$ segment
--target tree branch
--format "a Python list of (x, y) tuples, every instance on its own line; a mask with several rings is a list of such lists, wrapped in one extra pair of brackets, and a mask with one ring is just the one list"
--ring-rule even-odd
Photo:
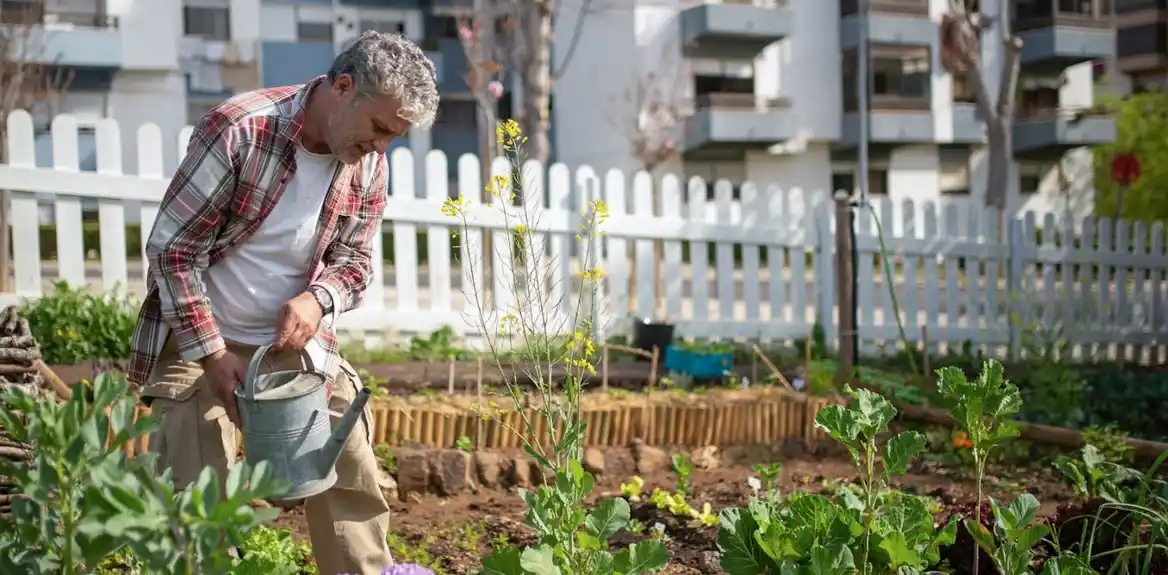
[(593, 0), (582, 0), (581, 7), (577, 14), (572, 33), (560, 64), (552, 73), (552, 79), (559, 78), (563, 74), (571, 60), (578, 46), (589, 9)]

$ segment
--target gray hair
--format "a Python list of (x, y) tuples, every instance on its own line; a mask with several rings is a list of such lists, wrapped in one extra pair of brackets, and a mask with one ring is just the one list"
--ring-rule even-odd
[(433, 123), (439, 102), (435, 65), (416, 44), (401, 35), (366, 31), (335, 58), (327, 76), (331, 83), (344, 73), (352, 77), (359, 93), (366, 95), (390, 95), (398, 99), (402, 105), (401, 115), (416, 127), (427, 128)]

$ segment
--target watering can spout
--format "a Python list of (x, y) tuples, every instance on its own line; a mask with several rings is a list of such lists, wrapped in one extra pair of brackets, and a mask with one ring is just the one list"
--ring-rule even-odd
[(334, 466), (344, 445), (355, 426), (371, 395), (370, 389), (366, 387), (360, 390), (333, 430), (326, 443), (319, 453), (319, 469), (322, 477), (327, 476)]

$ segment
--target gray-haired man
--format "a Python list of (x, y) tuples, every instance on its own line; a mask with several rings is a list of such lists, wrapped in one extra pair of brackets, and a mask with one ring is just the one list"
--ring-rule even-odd
[[(224, 473), (235, 462), (237, 410), (233, 392), (245, 376), (245, 365), (259, 345), (274, 344), (279, 351), (270, 355), (269, 369), (299, 368), (302, 350), (329, 379), (330, 409), (343, 413), (361, 386), (355, 370), (339, 356), (332, 326), (338, 314), (358, 307), (372, 276), (372, 245), (379, 237), (387, 185), (386, 151), (392, 139), (432, 123), (438, 103), (434, 66), (416, 45), (398, 35), (367, 32), (335, 59), (329, 73), (304, 85), (264, 89), (236, 96), (213, 109), (196, 124), (187, 152), (162, 201), (146, 247), (151, 287), (135, 328), (129, 377), (143, 386), (142, 396), (162, 418), (162, 427), (150, 439), (150, 449), (158, 453), (180, 487), (195, 480), (204, 466), (214, 466)], [(378, 470), (371, 444), (372, 424), (368, 411), (345, 445), (337, 465), (338, 481), (332, 489), (307, 501), (306, 512), (315, 556), (322, 575), (378, 573), (392, 561), (385, 543), (390, 511), (378, 485)]]

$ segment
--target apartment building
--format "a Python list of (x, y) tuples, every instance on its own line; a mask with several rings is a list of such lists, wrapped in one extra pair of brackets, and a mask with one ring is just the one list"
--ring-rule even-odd
[[(924, 200), (948, 195), (977, 196), (985, 193), (984, 129), (965, 78), (944, 69), (939, 52), (939, 24), (949, 0), (635, 0), (587, 14), (578, 50), (555, 85), (558, 159), (566, 162), (629, 170), (647, 167), (638, 156), (637, 127), (654, 129), (651, 109), (662, 109), (661, 95), (674, 98), (664, 107), (677, 110), (676, 154), (656, 170), (805, 189), (849, 189), (857, 185), (861, 131), (858, 86), (861, 33), (867, 33), (869, 190), (872, 194)], [(1117, 49), (1107, 0), (1016, 0), (1011, 24), (1024, 40), (1018, 116), (1013, 129), (1018, 177), (1014, 181), (1015, 206), (1041, 201), (1079, 210), (1090, 194), (1090, 161), (1077, 148), (1114, 139), (1115, 119), (1091, 114), (1095, 61), (1111, 59)], [(1002, 64), (1000, 43), (987, 41), (982, 49), (993, 90)], [(571, 18), (557, 26), (557, 42), (566, 42), (577, 28)], [(640, 85), (654, 82), (659, 99), (647, 103), (628, 94), (651, 92)], [(997, 14), (999, 0), (980, 0), (982, 13)]]
[[(0, 24), (22, 27), (20, 57), (52, 66), (55, 89), (51, 97), (44, 98), (32, 109), (41, 136), (38, 141), (38, 162), (51, 163), (51, 142), (48, 136), (50, 119), (58, 113), (70, 113), (77, 117), (81, 126), (82, 169), (94, 169), (92, 130), (94, 120), (112, 116), (128, 127), (151, 121), (158, 124), (174, 138), (185, 121), (183, 77), (179, 71), (176, 39), (181, 33), (177, 2), (133, 2), (111, 3), (106, 0), (1, 0), (0, 5)], [(133, 132), (123, 136), (122, 159), (131, 170), (136, 169), (137, 148)]]
[(1130, 78), (1132, 90), (1141, 90), (1154, 87), (1168, 91), (1168, 0), (1115, 0), (1116, 50), (1116, 68)]

